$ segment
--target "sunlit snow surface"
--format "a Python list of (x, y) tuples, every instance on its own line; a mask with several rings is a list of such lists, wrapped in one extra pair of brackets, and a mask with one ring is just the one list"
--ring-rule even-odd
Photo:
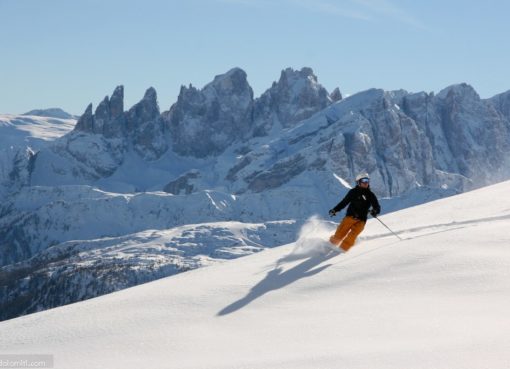
[(306, 223), (296, 242), (245, 257), (163, 279), (97, 298), (0, 323), (0, 353), (37, 353), (54, 355), (55, 368), (283, 368), (287, 369), (332, 368), (447, 368), (452, 369), (507, 368), (510, 362), (510, 246), (510, 196), (510, 181), (500, 184), (385, 215), (380, 218), (405, 240), (400, 241), (376, 220), (370, 219), (359, 241), (346, 255), (328, 251), (321, 242), (334, 228), (334, 224), (315, 218)]

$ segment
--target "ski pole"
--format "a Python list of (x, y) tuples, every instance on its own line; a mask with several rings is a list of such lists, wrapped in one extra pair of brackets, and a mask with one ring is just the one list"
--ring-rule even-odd
[(394, 235), (401, 240), (404, 240), (399, 236), (393, 231), (384, 223), (377, 217), (373, 217), (376, 219), (385, 227)]

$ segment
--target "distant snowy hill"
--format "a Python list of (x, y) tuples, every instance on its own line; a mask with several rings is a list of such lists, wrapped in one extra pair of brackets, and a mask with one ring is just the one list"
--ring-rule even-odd
[(161, 113), (155, 89), (149, 87), (140, 102), (124, 110), (124, 88), (120, 85), (94, 109), (90, 103), (72, 129), (52, 138), (51, 142), (6, 156), (0, 192), (0, 290), (0, 320), (95, 296), (175, 273), (294, 241), (300, 226), (313, 214), (325, 214), (346, 192), (359, 171), (368, 171), (372, 179), (372, 188), (382, 200), (383, 211), (388, 212), (455, 194), (510, 178), (510, 94), (506, 92), (485, 101), (467, 84), (449, 86), (436, 95), (372, 89), (344, 98), (338, 89), (329, 94), (310, 68), (283, 70), (278, 80), (259, 97), (254, 97), (245, 72), (236, 67), (201, 88), (182, 86), (177, 102)]
[(510, 225), (510, 181), (385, 215), (380, 218), (398, 232), (404, 240), (400, 242), (374, 219), (369, 220), (360, 242), (346, 254), (327, 253), (318, 239), (327, 237), (334, 228), (333, 222), (312, 219), (305, 224), (297, 241), (271, 250), (163, 279), (86, 301), (6, 321), (0, 323), (0, 346), (3, 352), (14, 354), (48, 353), (54, 356), (55, 368), (90, 368), (93, 357), (93, 367), (116, 368), (269, 368), (280, 369), (341, 368), (416, 369), (443, 368), (455, 369), (506, 368), (510, 360), (510, 321), (507, 314), (510, 309), (510, 237), (506, 230)]
[(79, 117), (70, 114), (59, 108), (50, 108), (46, 109), (35, 109), (23, 114), (23, 115), (27, 116), (31, 116), (50, 117), (62, 119), (78, 119)]
[(48, 144), (58, 138), (63, 136), (73, 130), (76, 123), (76, 119), (64, 119), (48, 117), (5, 114), (0, 114), (0, 148), (4, 149), (12, 146), (17, 147), (30, 146), (36, 151), (40, 150)]
[(25, 183), (28, 177), (28, 173), (29, 161), (35, 153), (50, 144), (51, 142), (73, 130), (77, 120), (71, 119), (62, 119), (34, 116), (4, 114), (0, 114), (0, 195), (8, 189), (12, 189), (17, 190)]

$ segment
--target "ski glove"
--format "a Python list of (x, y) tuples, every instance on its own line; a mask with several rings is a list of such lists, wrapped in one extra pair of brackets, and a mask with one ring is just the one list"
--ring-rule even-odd
[(331, 218), (332, 217), (336, 215), (336, 211), (334, 209), (330, 209), (332, 210), (329, 210), (329, 214)]
[(372, 217), (377, 218), (378, 213), (374, 210), (376, 209), (372, 209), (371, 208), (370, 213), (372, 216)]

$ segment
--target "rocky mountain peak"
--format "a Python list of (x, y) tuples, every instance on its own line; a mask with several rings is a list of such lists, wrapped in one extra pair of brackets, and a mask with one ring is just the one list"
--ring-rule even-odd
[(96, 120), (100, 119), (105, 121), (110, 119), (110, 101), (108, 96), (106, 96), (103, 101), (99, 104), (95, 111), (94, 115)]
[(240, 95), (246, 93), (251, 94), (253, 99), (253, 93), (251, 88), (247, 80), (247, 75), (245, 71), (239, 68), (233, 68), (226, 73), (221, 75), (215, 76), (214, 81), (204, 87), (204, 90), (211, 88), (213, 88), (217, 91), (225, 95), (230, 94), (236, 95)]
[(451, 98), (455, 96), (459, 97), (463, 99), (469, 99), (480, 100), (480, 97), (474, 88), (470, 85), (466, 83), (462, 83), (458, 84), (455, 84), (447, 87), (440, 91), (436, 96), (441, 99)]
[(272, 87), (262, 94), (260, 98), (256, 100), (254, 114), (256, 135), (265, 135), (276, 125), (287, 128), (323, 109), (332, 102), (326, 89), (318, 83), (318, 80), (311, 68), (305, 67), (300, 70), (295, 70), (291, 68), (287, 68), (281, 72), (280, 79), (273, 83)]
[(330, 93), (329, 97), (333, 103), (334, 102), (339, 101), (343, 98), (339, 88), (337, 87)]
[(246, 74), (241, 68), (233, 68), (226, 73), (215, 77), (213, 81), (200, 90), (190, 85), (188, 88), (182, 85), (178, 100), (164, 116), (168, 130), (170, 131), (174, 149), (178, 154), (199, 157), (219, 154), (235, 140), (248, 136), (251, 130), (253, 103), (253, 91), (248, 83)]
[(75, 130), (79, 131), (92, 132), (94, 127), (94, 117), (92, 111), (92, 103), (90, 103), (87, 107), (85, 111), (81, 116), (78, 121), (75, 127)]
[(146, 91), (144, 95), (143, 100), (145, 100), (156, 104), (157, 106), (157, 93), (155, 89), (153, 87), (149, 87)]
[(149, 87), (146, 91), (143, 98), (136, 104), (131, 107), (127, 113), (127, 128), (130, 133), (135, 129), (140, 126), (145, 122), (156, 120), (160, 114), (159, 106), (157, 100), (157, 95), (156, 91), (153, 87)]
[(110, 112), (111, 116), (113, 119), (117, 118), (123, 114), (124, 110), (124, 106), (123, 102), (124, 98), (124, 88), (121, 84), (115, 88), (115, 89), (111, 97), (110, 102)]
[(280, 77), (279, 84), (287, 84), (291, 85), (300, 81), (308, 80), (312, 83), (317, 83), (317, 77), (313, 72), (312, 68), (304, 67), (300, 70), (295, 70), (291, 68), (287, 68), (282, 71)]

